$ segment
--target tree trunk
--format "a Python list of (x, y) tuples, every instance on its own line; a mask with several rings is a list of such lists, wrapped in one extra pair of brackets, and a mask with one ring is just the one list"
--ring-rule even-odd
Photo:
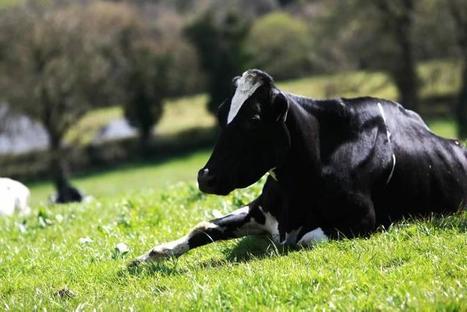
[(61, 139), (59, 135), (50, 135), (50, 131), (49, 133), (50, 143), (49, 147), (50, 155), (50, 170), (52, 179), (56, 189), (56, 196), (54, 202), (59, 203), (81, 202), (83, 198), (82, 194), (74, 187), (70, 184), (68, 176), (67, 164), (66, 162), (61, 144)]
[(467, 138), (467, 54), (464, 60), (461, 88), (458, 99), (457, 107), (456, 111), (458, 124), (459, 134), (458, 132), (460, 138)]
[(148, 156), (150, 153), (150, 143), (152, 128), (147, 129), (142, 127), (140, 130), (139, 139), (139, 146), (141, 155), (144, 157)]
[(458, 134), (460, 138), (467, 138), (467, 32), (465, 31), (467, 27), (467, 18), (465, 2), (451, 0), (447, 2), (449, 6), (449, 10), (456, 29), (458, 45), (460, 50), (461, 56), (463, 60), (462, 79), (456, 107), (456, 114), (458, 126)]
[(416, 71), (416, 65), (410, 52), (408, 53), (404, 53), (401, 57), (401, 62), (400, 67), (395, 69), (392, 74), (393, 79), (399, 94), (399, 101), (405, 108), (417, 111), (419, 107), (418, 84), (418, 77)]
[(418, 93), (418, 78), (416, 70), (416, 62), (414, 58), (413, 40), (412, 42), (413, 15), (414, 5), (412, 1), (405, 1), (403, 6), (405, 12), (396, 18), (395, 32), (396, 38), (400, 53), (400, 61), (394, 70), (394, 80), (399, 92), (400, 101), (406, 108), (417, 111), (419, 102)]
[(399, 96), (399, 100), (404, 107), (413, 110), (417, 110), (419, 105), (419, 98), (418, 91), (419, 83), (416, 68), (416, 63), (414, 55), (414, 50), (412, 37), (413, 19), (415, 4), (413, 0), (402, 0), (394, 2), (393, 0), (379, 0), (374, 3), (380, 12), (385, 26), (390, 33), (394, 42), (397, 47), (397, 52), (392, 61), (388, 60), (389, 67), (387, 68), (398, 90)]

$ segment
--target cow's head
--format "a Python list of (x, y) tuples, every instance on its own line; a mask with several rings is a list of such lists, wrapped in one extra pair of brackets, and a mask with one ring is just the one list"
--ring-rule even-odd
[(290, 147), (290, 138), (285, 123), (289, 106), (287, 99), (274, 85), (273, 80), (267, 73), (254, 69), (246, 71), (241, 77), (236, 77), (233, 81), (235, 89), (234, 94), (219, 107), (218, 120), (221, 130), (219, 138), (207, 163), (198, 173), (198, 183), (201, 191), (220, 195), (225, 195), (237, 188), (247, 187), (257, 181), (267, 172), (281, 163), (284, 159)]

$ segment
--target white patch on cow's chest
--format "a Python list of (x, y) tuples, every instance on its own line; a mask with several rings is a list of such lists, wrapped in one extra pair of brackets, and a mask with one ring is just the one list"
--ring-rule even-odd
[(261, 211), (265, 218), (264, 230), (270, 234), (272, 238), (273, 242), (278, 243), (280, 242), (280, 237), (279, 230), (278, 228), (279, 224), (276, 218), (269, 212), (264, 212), (264, 211), (261, 206), (260, 208), (259, 206), (260, 211)]
[(237, 87), (234, 96), (232, 97), (230, 109), (228, 114), (227, 123), (228, 125), (235, 118), (242, 106), (250, 96), (252, 96), (255, 91), (261, 86), (261, 81), (257, 79), (255, 75), (248, 71), (243, 73), (243, 74), (237, 81)]

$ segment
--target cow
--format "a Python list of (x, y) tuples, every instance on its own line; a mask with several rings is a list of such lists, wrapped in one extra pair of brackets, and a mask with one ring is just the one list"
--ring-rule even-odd
[(0, 216), (8, 216), (13, 215), (16, 211), (21, 215), (28, 215), (30, 212), (30, 208), (28, 203), (30, 195), (30, 191), (26, 186), (19, 182), (8, 178), (0, 178)]
[(310, 246), (326, 240), (368, 235), (404, 217), (451, 213), (467, 208), (467, 151), (458, 141), (445, 139), (433, 134), (419, 115), (392, 101), (369, 97), (317, 100), (288, 93), (277, 88), (271, 76), (261, 70), (253, 69), (234, 79), (235, 92), (219, 107), (218, 122), (221, 128), (218, 140), (207, 163), (198, 173), (199, 190), (209, 194), (226, 195), (235, 189), (248, 187), (269, 172), (260, 196), (247, 205), (223, 217), (201, 223), (185, 236), (177, 240), (156, 246), (135, 260), (132, 265), (181, 255), (191, 249), (216, 241), (251, 235), (269, 234), (275, 243), (290, 246)]

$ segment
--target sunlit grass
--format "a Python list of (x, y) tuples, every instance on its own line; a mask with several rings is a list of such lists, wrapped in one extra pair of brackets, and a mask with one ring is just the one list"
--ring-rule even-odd
[[(196, 128), (207, 128), (212, 127), (215, 123), (214, 116), (208, 113), (205, 105), (206, 99), (206, 95), (196, 95), (193, 96), (167, 100), (164, 104), (164, 111), (161, 119), (154, 129), (154, 133), (158, 136), (174, 135), (184, 131)], [(91, 143), (93, 139), (101, 128), (105, 126), (114, 120), (124, 118), (121, 107), (115, 106), (113, 107), (101, 108), (91, 111), (82, 118), (69, 132), (66, 139), (71, 142), (77, 142), (81, 144), (87, 144)]]
[(170, 135), (178, 133), (188, 129), (197, 128), (207, 128), (215, 125), (215, 119), (213, 115), (208, 113), (206, 107), (207, 95), (198, 95), (194, 96), (186, 97), (167, 101), (164, 114), (162, 119), (155, 129), (157, 135)]
[(22, 2), (22, 0), (0, 0), (0, 9), (4, 7), (6, 7), (10, 6), (15, 5)]
[[(197, 222), (211, 218), (214, 210), (226, 213), (248, 202), (258, 194), (261, 185), (237, 191), (227, 197), (206, 196), (200, 193), (193, 182), (155, 188), (150, 185), (150, 177), (158, 178), (159, 172), (146, 173), (150, 168), (138, 168), (141, 179), (149, 183), (138, 191), (130, 185), (135, 182), (123, 171), (121, 177), (105, 175), (90, 177), (96, 183), (107, 184), (122, 192), (99, 196), (92, 203), (49, 207), (35, 206), (33, 216), (26, 218), (17, 217), (0, 219), (0, 307), (7, 310), (141, 310), (156, 311), (179, 310), (208, 311), (231, 310), (318, 310), (361, 311), (388, 310), (432, 311), (436, 310), (463, 311), (467, 310), (467, 265), (464, 258), (467, 253), (467, 213), (425, 221), (407, 221), (369, 238), (326, 242), (308, 250), (284, 250), (271, 245), (268, 240), (248, 239), (217, 243), (195, 250), (180, 258), (156, 265), (128, 271), (125, 266), (128, 261), (157, 243), (173, 239), (183, 235)], [(115, 245), (122, 242), (130, 247), (129, 254), (121, 255), (114, 252)], [(59, 295), (59, 290), (68, 289), (68, 295)], [(79, 242), (81, 238), (91, 239), (87, 243)]]
[[(397, 100), (398, 95), (397, 90), (394, 85), (386, 74), (381, 72), (353, 71), (294, 80), (277, 84), (286, 91), (306, 96), (317, 98), (349, 97), (368, 96), (379, 97), (393, 100)], [(460, 63), (457, 61), (438, 60), (424, 63), (417, 68), (421, 79), (420, 84), (422, 87), (420, 91), (420, 96), (424, 97), (436, 95), (438, 96), (455, 94), (460, 87), (461, 77)]]
[(430, 127), (431, 130), (435, 133), (441, 136), (448, 138), (457, 138), (457, 125), (453, 119), (441, 118), (439, 119), (434, 119), (429, 121), (428, 123)]
[[(104, 198), (117, 196), (134, 192), (152, 191), (161, 189), (179, 181), (195, 181), (197, 169), (201, 168), (208, 156), (209, 151), (205, 150), (181, 156), (175, 157), (169, 160), (161, 161), (131, 163), (102, 171), (91, 172), (74, 178), (73, 183), (86, 193), (98, 198)], [(34, 205), (47, 202), (47, 198), (53, 193), (53, 185), (49, 182), (36, 182), (28, 185), (32, 190), (32, 201)]]

